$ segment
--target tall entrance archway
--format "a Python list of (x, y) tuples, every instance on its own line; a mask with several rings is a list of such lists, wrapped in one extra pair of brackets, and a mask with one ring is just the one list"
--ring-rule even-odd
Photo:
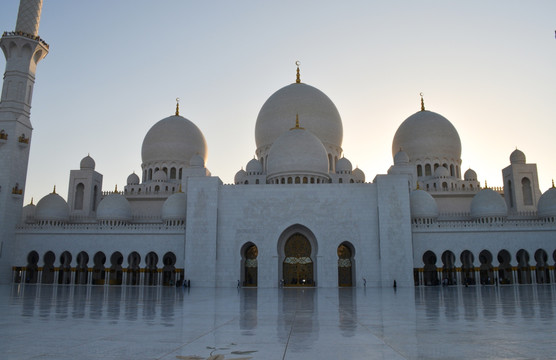
[(257, 263), (258, 250), (257, 246), (252, 243), (247, 243), (243, 248), (242, 258), (243, 262), (243, 286), (254, 287), (258, 286), (258, 261)]
[(349, 287), (353, 286), (353, 252), (351, 247), (348, 243), (343, 243), (338, 246), (337, 250), (338, 260), (338, 287)]
[(286, 240), (284, 247), (284, 253), (285, 257), (283, 261), (283, 276), (284, 286), (314, 286), (314, 274), (313, 261), (311, 257), (311, 253), (312, 247), (307, 237), (299, 233), (295, 233)]

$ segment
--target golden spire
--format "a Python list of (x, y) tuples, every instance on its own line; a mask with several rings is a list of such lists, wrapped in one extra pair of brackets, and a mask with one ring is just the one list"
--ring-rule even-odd
[(554, 179), (552, 179), (552, 188), (555, 188)]
[(182, 185), (180, 182), (179, 186), (178, 193), (182, 193)]
[[(33, 202), (33, 196), (31, 199), (30, 205), (34, 205)], [(554, 183), (553, 182), (553, 184), (554, 184)], [(554, 187), (554, 186), (553, 185), (553, 187)]]
[(114, 193), (118, 193), (117, 185), (116, 183)]
[(424, 101), (423, 97), (423, 93), (421, 91), (420, 95), (421, 99), (421, 111), (425, 111)]
[(176, 108), (175, 115), (178, 116), (179, 116), (179, 103), (180, 99), (178, 96), (176, 99)]
[(297, 67), (296, 83), (301, 83), (300, 76), (300, 68), (299, 70), (300, 61), (296, 61), (295, 63)]
[(417, 185), (416, 190), (420, 190), (419, 182), (417, 182)]
[(299, 117), (297, 113), (296, 115), (296, 122), (295, 127), (294, 127), (289, 130), (300, 129), (305, 129), (301, 127), (300, 126), (299, 121)]
[(486, 181), (485, 179), (485, 189), (488, 189), (487, 179)]
[(56, 185), (54, 185), (53, 192), (53, 194), (56, 194)]

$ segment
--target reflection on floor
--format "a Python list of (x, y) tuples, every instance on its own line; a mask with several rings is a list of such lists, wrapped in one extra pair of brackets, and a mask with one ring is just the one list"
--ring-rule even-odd
[(0, 352), (2, 359), (185, 359), (190, 360), (275, 359), (499, 359), (550, 358), (554, 356), (554, 329), (556, 325), (556, 285), (444, 287), (429, 287), (388, 289), (374, 288), (341, 288), (227, 289), (97, 286), (10, 285), (0, 287)]

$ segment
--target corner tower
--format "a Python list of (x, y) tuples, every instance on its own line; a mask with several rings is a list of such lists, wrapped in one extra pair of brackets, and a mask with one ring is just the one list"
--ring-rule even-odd
[(42, 0), (21, 0), (20, 3), (15, 31), (4, 32), (0, 40), (0, 46), (6, 58), (6, 66), (0, 102), (0, 254), (0, 283), (5, 283), (10, 281), (11, 252), (15, 235), (15, 226), (20, 220), (23, 202), (23, 192), (25, 185), (28, 164), (32, 130), (30, 119), (30, 111), (37, 63), (47, 55), (49, 46), (38, 36), (38, 31), (42, 6)]

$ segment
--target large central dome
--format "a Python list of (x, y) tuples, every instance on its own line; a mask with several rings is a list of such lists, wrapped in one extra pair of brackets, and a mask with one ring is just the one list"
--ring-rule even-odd
[(167, 162), (172, 161), (189, 163), (189, 160), (195, 155), (200, 155), (206, 162), (207, 156), (207, 147), (205, 139), (202, 133), (196, 125), (189, 120), (179, 115), (174, 115), (161, 120), (151, 127), (145, 137), (142, 146), (142, 160), (144, 165), (156, 162)]
[(296, 114), (302, 119), (304, 127), (320, 139), (325, 147), (335, 149), (341, 149), (343, 134), (342, 122), (337, 108), (327, 95), (314, 87), (301, 83), (293, 83), (278, 90), (265, 102), (260, 111), (256, 122), (255, 135), (258, 155), (262, 155), (267, 152), (274, 141), (292, 127), (292, 119), (296, 119)]

